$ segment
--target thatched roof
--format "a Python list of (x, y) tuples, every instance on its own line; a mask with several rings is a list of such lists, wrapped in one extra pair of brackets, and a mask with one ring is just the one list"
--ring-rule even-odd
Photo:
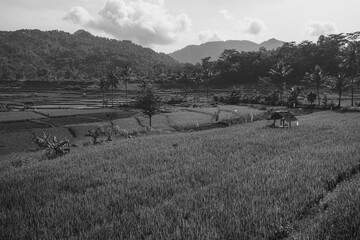
[(294, 114), (290, 113), (291, 112), (284, 110), (280, 110), (282, 111), (276, 111), (272, 113), (271, 114), (267, 119), (270, 120), (285, 119), (285, 120), (290, 122), (291, 121), (298, 121), (298, 120), (295, 116)]

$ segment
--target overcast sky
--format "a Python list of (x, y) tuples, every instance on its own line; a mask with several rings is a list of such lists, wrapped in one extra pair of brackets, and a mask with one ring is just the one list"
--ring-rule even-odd
[(72, 33), (79, 29), (84, 29), (95, 35), (122, 40), (126, 39), (161, 52), (169, 53), (191, 44), (198, 44), (209, 41), (224, 40), (250, 40), (258, 43), (273, 38), (285, 41), (297, 41), (310, 40), (314, 41), (322, 34), (360, 31), (360, 0), (354, 0), (0, 0), (0, 30), (9, 31), (21, 29), (60, 30)]

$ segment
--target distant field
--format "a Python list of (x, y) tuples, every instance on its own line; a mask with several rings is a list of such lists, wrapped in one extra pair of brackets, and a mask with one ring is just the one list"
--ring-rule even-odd
[(46, 118), (46, 117), (40, 114), (30, 111), (23, 111), (15, 112), (9, 111), (11, 112), (0, 112), (0, 122), (20, 121), (22, 121), (31, 119), (35, 119)]
[(125, 111), (119, 110), (110, 109), (104, 108), (100, 108), (102, 109), (39, 109), (35, 111), (39, 113), (50, 117), (68, 116), (79, 115), (93, 114), (106, 113), (122, 113)]
[(116, 141), (108, 144), (75, 149), (68, 155), (51, 161), (39, 161), (40, 153), (16, 154), (0, 156), (0, 239), (207, 239), (358, 239), (360, 220), (359, 164), (360, 154), (360, 115), (356, 113), (319, 112), (298, 117), (301, 126), (283, 129), (268, 128), (266, 121), (201, 132), (160, 135)]

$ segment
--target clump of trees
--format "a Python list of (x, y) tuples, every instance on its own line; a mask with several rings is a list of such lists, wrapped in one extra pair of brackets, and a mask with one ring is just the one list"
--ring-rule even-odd
[(118, 67), (112, 70), (108, 70), (105, 77), (103, 77), (99, 80), (98, 85), (99, 89), (102, 93), (103, 99), (103, 107), (105, 107), (106, 100), (105, 99), (105, 92), (111, 88), (111, 94), (112, 92), (111, 101), (111, 106), (114, 107), (114, 98), (115, 90), (118, 89), (120, 83), (123, 83), (125, 86), (125, 90), (126, 102), (127, 106), (129, 104), (128, 99), (128, 84), (130, 81), (132, 77), (132, 70), (130, 64), (125, 64), (124, 67)]

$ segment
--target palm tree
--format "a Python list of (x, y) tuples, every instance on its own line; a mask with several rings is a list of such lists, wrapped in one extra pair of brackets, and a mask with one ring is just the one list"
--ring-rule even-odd
[(197, 84), (198, 96), (199, 101), (200, 99), (200, 84), (202, 83), (202, 79), (201, 68), (199, 66), (195, 65), (196, 69), (192, 72), (191, 77), (191, 78), (194, 82), (195, 83)]
[(290, 66), (291, 65), (286, 65), (283, 60), (280, 60), (273, 68), (269, 70), (269, 72), (270, 78), (266, 77), (260, 79), (261, 82), (272, 87), (276, 88), (278, 93), (279, 93), (279, 99), (282, 100), (282, 98), (283, 94), (286, 89), (286, 84), (288, 76), (293, 70)]
[(127, 85), (130, 80), (130, 75), (131, 77), (132, 71), (130, 65), (125, 65), (122, 69), (121, 67), (120, 74), (121, 78), (125, 85), (126, 104), (128, 104), (127, 89)]
[(193, 76), (192, 77), (191, 73), (188, 73), (187, 71), (181, 71), (179, 74), (178, 78), (180, 82), (184, 83), (184, 98), (186, 99), (188, 91), (187, 84), (188, 83), (191, 81)]
[(310, 73), (307, 72), (305, 75), (304, 80), (306, 82), (308, 82), (316, 87), (317, 96), (318, 102), (318, 106), (320, 106), (320, 88), (325, 82), (328, 78), (327, 74), (325, 73), (319, 65), (316, 65), (312, 72)]
[(113, 108), (114, 97), (114, 93), (115, 89), (117, 89), (119, 81), (119, 80), (116, 75), (115, 72), (111, 71), (112, 72), (108, 72), (107, 77), (107, 82), (108, 86), (112, 88), (112, 106)]
[(202, 72), (202, 77), (203, 81), (206, 85), (207, 93), (207, 101), (209, 101), (209, 85), (212, 78), (214, 74), (213, 68), (214, 70), (214, 66), (213, 62), (210, 62), (211, 57), (207, 57), (202, 59), (201, 58), (201, 63), (203, 71)]
[(351, 83), (351, 106), (355, 105), (354, 104), (354, 99), (353, 94), (354, 96), (354, 90), (355, 80), (359, 72), (359, 44), (356, 42), (349, 42), (347, 48), (345, 49), (343, 59), (339, 66), (345, 70), (346, 70), (346, 74), (350, 77)]
[(332, 90), (337, 91), (339, 97), (338, 98), (338, 107), (342, 106), (341, 105), (341, 101), (342, 93), (346, 90), (351, 86), (351, 82), (350, 82), (349, 78), (346, 77), (344, 73), (340, 73), (335, 77), (329, 77), (325, 83), (325, 87), (326, 86)]
[(106, 78), (101, 78), (98, 84), (99, 87), (102, 93), (103, 97), (103, 106), (104, 108), (105, 100), (105, 92), (109, 87), (109, 86), (108, 82)]

